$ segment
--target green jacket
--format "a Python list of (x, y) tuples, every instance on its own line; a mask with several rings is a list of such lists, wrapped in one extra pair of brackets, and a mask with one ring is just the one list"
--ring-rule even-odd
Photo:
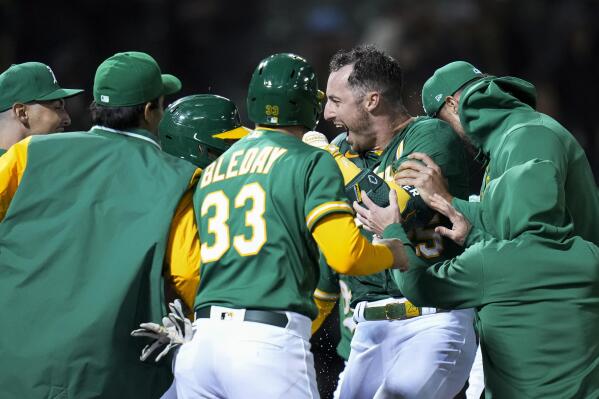
[[(18, 158), (27, 160), (0, 228), (0, 389), (2, 398), (58, 398), (63, 399), (104, 398), (159, 398), (173, 380), (169, 363), (139, 362), (139, 355), (146, 341), (129, 336), (140, 322), (159, 321), (164, 311), (162, 268), (172, 216), (195, 171), (194, 165), (162, 152), (147, 131), (127, 132), (133, 137), (96, 127), (89, 131), (38, 136), (16, 144), (1, 158), (0, 179), (11, 179), (18, 165), (7, 165), (6, 160), (20, 152)], [(7, 193), (2, 191), (2, 203)]]
[[(536, 102), (536, 92), (533, 85), (521, 79), (510, 77), (488, 77), (468, 87), (461, 95), (459, 107), (460, 120), (467, 135), (490, 159), (481, 191), (481, 203), (485, 200), (485, 187), (491, 181), (499, 177), (510, 168), (534, 159), (547, 160), (552, 162), (558, 170), (558, 180), (565, 193), (565, 205), (568, 212), (561, 225), (573, 220), (575, 233), (594, 243), (599, 245), (599, 195), (591, 169), (584, 151), (572, 135), (554, 119), (535, 110)], [(468, 245), (479, 240), (484, 233), (480, 230), (481, 226), (477, 223), (479, 204), (457, 199), (452, 204), (475, 225), (468, 239)], [(537, 190), (539, 185), (534, 183), (526, 190)]]
[[(485, 372), (487, 398), (599, 398), (599, 250), (597, 246), (573, 234), (573, 224), (564, 222), (567, 216), (565, 209), (566, 194), (561, 183), (560, 169), (550, 161), (533, 160), (512, 168), (489, 184), (477, 222), (494, 237), (486, 238), (467, 248), (463, 254), (454, 259), (427, 266), (409, 250), (410, 272), (394, 274), (404, 295), (416, 305), (446, 308), (476, 308)], [(397, 224), (385, 230), (385, 237), (405, 235)]]

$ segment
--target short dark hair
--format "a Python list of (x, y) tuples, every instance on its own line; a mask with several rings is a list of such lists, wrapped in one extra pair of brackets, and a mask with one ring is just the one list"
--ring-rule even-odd
[(399, 63), (393, 58), (371, 45), (360, 45), (348, 51), (344, 50), (338, 51), (332, 58), (329, 65), (330, 72), (335, 72), (347, 65), (353, 65), (353, 70), (348, 79), (349, 86), (364, 92), (370, 90), (375, 90), (380, 92), (390, 102), (399, 105), (403, 104), (401, 98), (403, 82), (403, 74)]
[[(132, 106), (110, 107), (98, 104), (94, 100), (90, 106), (92, 125), (99, 125), (118, 130), (124, 130), (139, 127), (141, 119), (143, 115), (146, 103)], [(149, 102), (152, 108), (157, 108), (159, 105), (159, 99), (157, 98)]]

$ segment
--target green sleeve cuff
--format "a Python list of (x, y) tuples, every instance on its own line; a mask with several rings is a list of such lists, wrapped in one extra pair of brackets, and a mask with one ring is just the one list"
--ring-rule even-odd
[(485, 239), (488, 239), (492, 236), (481, 229), (478, 228), (473, 226), (465, 240), (464, 247), (465, 248), (467, 248), (476, 243)]
[(396, 238), (400, 239), (404, 242), (410, 242), (401, 224), (399, 223), (395, 223), (387, 226), (383, 232), (383, 238), (387, 239), (391, 239)]

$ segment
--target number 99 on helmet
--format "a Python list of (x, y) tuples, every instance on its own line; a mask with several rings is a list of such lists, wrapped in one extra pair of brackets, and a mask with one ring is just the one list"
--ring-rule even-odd
[(256, 124), (267, 126), (302, 126), (309, 130), (313, 130), (316, 126), (321, 112), (324, 93), (318, 89), (318, 82), (312, 66), (302, 57), (287, 52), (270, 56), (261, 61), (254, 71), (249, 86), (247, 100), (248, 118)]

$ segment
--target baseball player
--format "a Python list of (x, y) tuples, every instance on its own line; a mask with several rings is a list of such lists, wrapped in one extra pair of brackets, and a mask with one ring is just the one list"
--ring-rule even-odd
[(242, 126), (237, 108), (233, 102), (224, 97), (212, 94), (198, 94), (181, 98), (168, 106), (159, 126), (159, 136), (163, 151), (191, 162), (200, 168), (204, 168), (216, 159), (229, 148), (232, 143), (246, 136), (250, 130)]
[(169, 259), (167, 248), (181, 248), (182, 244), (169, 238), (169, 229), (181, 197), (194, 183), (198, 168), (161, 151), (157, 138), (157, 128), (163, 113), (163, 96), (180, 91), (181, 81), (172, 75), (162, 74), (156, 61), (144, 52), (117, 53), (100, 64), (95, 74), (92, 110), (93, 127), (89, 131), (28, 137), (12, 146), (0, 159), (0, 305), (2, 309), (2, 333), (0, 339), (0, 384), (3, 398), (157, 398), (173, 380), (168, 364), (141, 364), (137, 359), (141, 344), (129, 336), (129, 332), (142, 321), (159, 320), (165, 309), (162, 277), (164, 260), (177, 295), (192, 304), (198, 281), (198, 260), (186, 259), (187, 252)]
[[(416, 256), (411, 248), (405, 247), (411, 259), (409, 275), (396, 275), (402, 292), (419, 306), (437, 306), (448, 308), (476, 307), (477, 311), (477, 326), (480, 333), (485, 379), (485, 398), (599, 398), (599, 348), (597, 337), (599, 326), (599, 247), (574, 234), (575, 225), (562, 223), (568, 216), (559, 167), (551, 161), (534, 159), (512, 167), (488, 184), (481, 206), (481, 226), (492, 237), (471, 245), (458, 257), (429, 266)], [(433, 205), (449, 216), (454, 224), (450, 235), (463, 243), (472, 228), (465, 218), (438, 194), (432, 197)], [(385, 229), (384, 236), (406, 237), (400, 226), (395, 225)]]
[[(325, 258), (320, 257), (320, 276), (317, 288), (314, 293), (314, 300), (319, 312), (317, 317), (312, 324), (312, 334), (317, 332), (334, 307), (335, 303), (339, 300), (339, 317), (340, 339), (336, 349), (338, 355), (344, 360), (346, 366), (350, 353), (352, 337), (357, 325), (353, 319), (351, 281), (354, 277), (338, 274), (328, 266)], [(345, 142), (346, 134), (341, 134), (330, 143), (335, 146), (337, 151), (343, 154), (344, 159), (348, 160), (359, 169), (367, 169), (375, 167), (378, 163), (380, 151), (366, 151), (360, 156), (352, 151)], [(340, 398), (341, 383), (345, 373), (344, 369), (339, 376), (338, 383), (333, 395), (335, 399)], [(369, 232), (361, 231), (366, 238), (373, 239)], [(345, 184), (349, 183), (352, 177), (343, 178)], [(337, 164), (341, 168), (345, 168), (346, 162)]]
[(301, 136), (316, 125), (321, 109), (322, 92), (318, 90), (316, 77), (311, 66), (302, 58), (292, 54), (277, 54), (262, 60), (253, 73), (247, 96), (248, 115), (256, 124), (256, 129), (237, 143), (204, 170), (194, 196), (201, 246), (201, 281), (195, 304), (196, 316), (194, 338), (180, 349), (175, 362), (175, 381), (179, 399), (205, 397), (250, 398), (271, 397), (299, 398), (318, 397), (312, 356), (309, 350), (310, 325), (317, 312), (312, 297), (317, 281), (319, 247), (333, 269), (343, 273), (368, 274), (393, 266), (403, 267), (403, 259), (394, 255), (405, 252), (398, 241), (372, 245), (361, 236), (353, 220), (352, 209), (345, 199), (339, 170), (328, 153), (302, 143)]
[(400, 182), (417, 186), (426, 202), (434, 192), (440, 194), (474, 225), (466, 240), (468, 246), (488, 236), (480, 226), (480, 209), (485, 200), (484, 193), (489, 182), (500, 176), (510, 168), (533, 159), (549, 160), (559, 168), (566, 197), (565, 204), (568, 210), (568, 217), (563, 224), (574, 223), (575, 233), (595, 244), (599, 244), (599, 227), (595, 221), (599, 219), (599, 196), (592, 171), (584, 150), (569, 131), (548, 115), (536, 111), (536, 89), (531, 83), (515, 77), (500, 77), (484, 75), (471, 64), (464, 61), (455, 61), (440, 68), (427, 80), (422, 91), (423, 106), (427, 114), (449, 122), (463, 140), (481, 152), (489, 160), (481, 190), (481, 203), (471, 203), (452, 196), (445, 187), (443, 175), (432, 160), (424, 154), (412, 154), (416, 161), (409, 161), (403, 164), (397, 176)]
[(17, 142), (29, 136), (62, 131), (72, 123), (70, 117), (65, 108), (65, 99), (79, 94), (84, 90), (76, 89), (65, 89), (60, 87), (51, 68), (43, 63), (35, 62), (27, 62), (20, 64), (14, 64), (0, 75), (0, 155)]
[[(467, 379), (476, 350), (472, 310), (445, 312), (435, 308), (419, 309), (408, 303), (389, 272), (380, 273), (349, 279), (355, 318), (358, 324), (352, 339), (351, 352), (341, 385), (340, 398), (426, 397), (451, 398), (460, 391)], [(366, 163), (374, 150), (380, 154), (379, 164), (373, 170), (387, 181), (392, 182), (394, 173), (412, 151), (423, 151), (432, 155), (446, 172), (450, 188), (456, 196), (466, 196), (468, 186), (464, 152), (457, 137), (446, 124), (427, 117), (410, 118), (401, 102), (401, 70), (396, 61), (374, 48), (367, 46), (336, 54), (332, 59), (327, 88), (328, 99), (324, 116), (337, 126), (344, 127), (348, 133), (339, 144), (339, 152), (346, 154), (349, 161)], [(448, 225), (448, 220), (436, 215), (426, 226), (411, 228), (408, 237), (425, 263), (450, 258), (461, 251), (455, 244), (435, 233), (435, 226)], [(425, 207), (417, 194), (411, 205), (418, 209)]]

